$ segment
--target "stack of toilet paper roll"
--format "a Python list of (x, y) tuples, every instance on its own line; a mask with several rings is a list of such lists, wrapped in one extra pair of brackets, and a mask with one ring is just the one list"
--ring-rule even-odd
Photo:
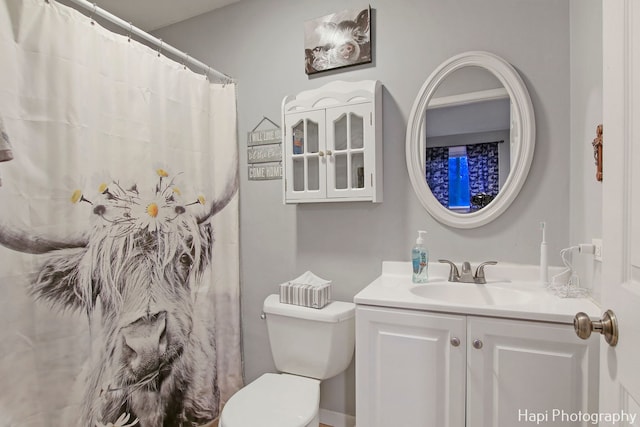
[(331, 281), (323, 279), (308, 271), (298, 277), (285, 283), (280, 284), (280, 302), (283, 303), (297, 305), (319, 309), (327, 305), (331, 300)]

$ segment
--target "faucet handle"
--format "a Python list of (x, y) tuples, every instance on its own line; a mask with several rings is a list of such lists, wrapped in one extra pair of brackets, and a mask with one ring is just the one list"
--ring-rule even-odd
[(460, 275), (457, 266), (451, 261), (444, 259), (439, 259), (438, 262), (442, 263), (446, 263), (450, 265), (451, 267), (449, 276), (448, 281), (453, 282), (458, 282), (459, 280)]
[(481, 263), (477, 268), (476, 271), (474, 278), (476, 283), (483, 284), (487, 283), (486, 282), (484, 268), (487, 265), (496, 265), (498, 261), (489, 261)]

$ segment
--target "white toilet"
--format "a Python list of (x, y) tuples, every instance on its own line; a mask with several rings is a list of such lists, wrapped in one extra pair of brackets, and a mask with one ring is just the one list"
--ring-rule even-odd
[(223, 409), (219, 427), (319, 427), (320, 381), (335, 376), (347, 368), (353, 356), (355, 344), (355, 307), (353, 303), (333, 301), (321, 309), (308, 308), (279, 302), (279, 295), (274, 294), (267, 297), (263, 302), (272, 354), (279, 374), (267, 373), (246, 386), (231, 397)]

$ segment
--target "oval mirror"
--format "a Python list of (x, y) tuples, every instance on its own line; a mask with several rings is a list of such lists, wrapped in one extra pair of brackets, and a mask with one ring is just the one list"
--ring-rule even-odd
[(412, 107), (406, 134), (406, 161), (411, 183), (421, 203), (434, 218), (447, 225), (458, 228), (475, 228), (492, 221), (504, 212), (517, 196), (525, 181), (532, 162), (535, 142), (535, 122), (532, 104), (525, 85), (515, 69), (502, 58), (487, 52), (467, 52), (455, 56), (444, 62), (431, 74), (422, 87)]

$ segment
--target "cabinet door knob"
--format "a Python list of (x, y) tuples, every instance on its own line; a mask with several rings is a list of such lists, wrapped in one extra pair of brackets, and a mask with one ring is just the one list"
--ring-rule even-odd
[(320, 157), (322, 157), (326, 154), (322, 151), (318, 151), (318, 156)]
[(331, 150), (327, 150), (327, 156), (331, 156), (333, 154)]
[(475, 339), (472, 344), (475, 349), (481, 349), (483, 346), (483, 342), (479, 339)]
[(588, 339), (592, 331), (598, 332), (604, 336), (606, 342), (613, 347), (617, 345), (619, 332), (618, 329), (618, 324), (616, 316), (612, 310), (607, 310), (602, 316), (601, 321), (591, 321), (590, 317), (584, 312), (577, 313), (573, 321), (575, 333), (582, 339)]
[(459, 338), (458, 337), (454, 337), (452, 338), (451, 338), (450, 342), (452, 346), (457, 347), (459, 346), (461, 342)]

